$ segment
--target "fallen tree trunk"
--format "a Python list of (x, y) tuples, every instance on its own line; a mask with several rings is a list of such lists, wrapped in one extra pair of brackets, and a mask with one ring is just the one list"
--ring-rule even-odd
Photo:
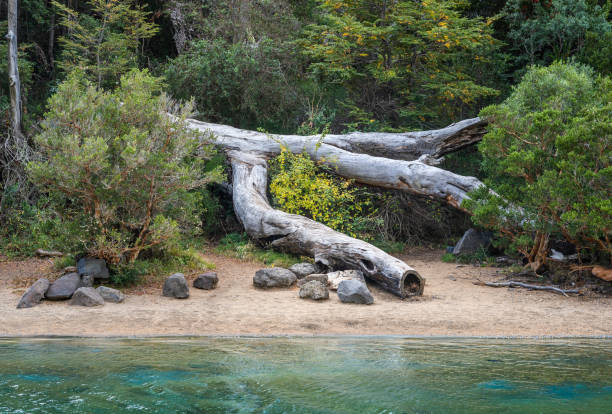
[[(212, 133), (215, 137), (215, 144), (226, 150), (237, 151), (251, 154), (262, 159), (271, 158), (279, 154), (283, 146), (293, 153), (305, 152), (313, 159), (333, 169), (338, 175), (361, 183), (384, 188), (395, 189), (426, 196), (444, 201), (457, 208), (461, 208), (461, 202), (468, 197), (468, 193), (481, 186), (481, 182), (476, 178), (463, 176), (432, 166), (420, 161), (407, 161), (380, 157), (359, 153), (354, 153), (325, 142), (329, 137), (308, 136), (289, 135), (274, 137), (258, 132), (243, 130), (228, 126), (201, 122), (194, 120), (188, 120), (189, 127), (204, 133)], [(382, 149), (385, 145), (384, 136), (395, 134), (372, 133), (367, 135), (377, 139), (375, 143)], [(482, 122), (478, 118), (474, 120), (462, 121), (474, 128)], [(464, 132), (468, 128), (447, 127)], [(340, 136), (332, 136), (338, 142)], [(442, 136), (439, 131), (433, 135)], [(447, 130), (446, 135), (452, 135)], [(393, 152), (391, 146), (388, 152)]]
[(270, 247), (297, 254), (313, 256), (317, 264), (331, 270), (354, 269), (361, 270), (366, 277), (377, 282), (387, 290), (402, 298), (423, 294), (425, 281), (415, 270), (402, 261), (365, 242), (340, 233), (322, 224), (298, 215), (289, 214), (272, 208), (266, 198), (267, 184), (267, 163), (264, 157), (237, 151), (229, 151), (233, 175), (233, 200), (235, 213), (249, 235)]

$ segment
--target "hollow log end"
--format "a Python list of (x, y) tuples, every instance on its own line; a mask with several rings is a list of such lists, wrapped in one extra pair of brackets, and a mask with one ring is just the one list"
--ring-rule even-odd
[(415, 296), (422, 296), (424, 289), (426, 280), (415, 271), (413, 270), (409, 270), (404, 273), (401, 280), (400, 296), (403, 298), (409, 298)]

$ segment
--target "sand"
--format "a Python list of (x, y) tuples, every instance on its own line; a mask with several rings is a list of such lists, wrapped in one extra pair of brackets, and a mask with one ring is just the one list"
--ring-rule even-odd
[(22, 262), (0, 262), (0, 336), (64, 335), (69, 336), (154, 336), (177, 335), (327, 335), (338, 334), (361, 335), (474, 336), (612, 336), (612, 298), (574, 297), (567, 298), (553, 293), (479, 286), (472, 284), (478, 278), (486, 281), (501, 280), (501, 269), (459, 265), (440, 262), (441, 251), (429, 251), (400, 257), (420, 272), (427, 280), (424, 297), (413, 300), (401, 300), (380, 289), (374, 284), (368, 284), (376, 301), (372, 306), (342, 304), (333, 291), (328, 301), (316, 302), (298, 299), (298, 288), (267, 290), (257, 290), (252, 285), (252, 276), (263, 265), (210, 254), (205, 255), (206, 259), (216, 264), (220, 280), (218, 288), (209, 292), (192, 288), (190, 299), (180, 300), (162, 297), (160, 293), (129, 295), (124, 303), (93, 308), (73, 307), (64, 302), (45, 302), (31, 309), (15, 309), (24, 287), (40, 276), (53, 275), (51, 260), (33, 259)]

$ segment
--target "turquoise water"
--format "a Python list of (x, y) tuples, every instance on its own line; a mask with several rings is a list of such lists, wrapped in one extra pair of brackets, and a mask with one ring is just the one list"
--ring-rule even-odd
[(0, 413), (274, 413), (612, 413), (612, 339), (532, 340), (364, 338), (345, 337), (283, 338), (86, 339), (0, 339)]

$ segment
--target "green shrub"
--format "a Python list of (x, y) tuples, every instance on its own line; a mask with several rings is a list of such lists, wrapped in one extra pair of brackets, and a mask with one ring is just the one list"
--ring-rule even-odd
[(244, 260), (257, 260), (267, 265), (287, 267), (308, 259), (289, 254), (267, 249), (263, 249), (254, 244), (245, 233), (229, 233), (219, 241), (216, 251), (221, 254)]
[[(59, 201), (53, 206), (61, 216), (85, 217), (77, 223), (83, 227), (80, 235), (90, 254), (104, 258), (110, 263), (134, 262), (142, 251), (153, 248), (168, 249), (175, 245), (181, 233), (192, 233), (198, 229), (199, 219), (197, 213), (202, 193), (194, 190), (221, 177), (219, 169), (204, 173), (204, 159), (212, 154), (212, 148), (202, 145), (184, 121), (190, 112), (190, 105), (177, 105), (161, 92), (162, 82), (143, 71), (134, 70), (121, 78), (121, 84), (111, 93), (94, 87), (80, 72), (73, 72), (49, 101), (49, 109), (42, 124), (42, 132), (34, 138), (40, 153), (40, 159), (28, 163), (28, 171), (33, 182)], [(175, 117), (166, 116), (168, 112), (173, 112)]]
[(272, 160), (271, 165), (270, 192), (272, 196), (273, 205), (288, 213), (302, 215), (324, 224), (334, 229), (355, 237), (372, 238), (373, 234), (368, 234), (372, 229), (373, 213), (372, 209), (373, 203), (365, 192), (352, 185), (352, 181), (336, 177), (320, 169), (314, 161), (305, 153), (295, 154), (283, 147), (279, 156)]
[(509, 246), (527, 257), (535, 271), (546, 263), (549, 238), (564, 238), (575, 245), (584, 254), (595, 251), (609, 256), (612, 251), (612, 169), (610, 153), (612, 130), (612, 81), (606, 77), (595, 77), (591, 69), (575, 64), (555, 63), (549, 67), (532, 67), (508, 99), (501, 104), (485, 108), (480, 114), (489, 121), (488, 131), (479, 147), (483, 157), (483, 168), (488, 177), (486, 183), (495, 193), (484, 187), (475, 192), (465, 206), (474, 212), (473, 220), (476, 224), (499, 231), (508, 242)]

